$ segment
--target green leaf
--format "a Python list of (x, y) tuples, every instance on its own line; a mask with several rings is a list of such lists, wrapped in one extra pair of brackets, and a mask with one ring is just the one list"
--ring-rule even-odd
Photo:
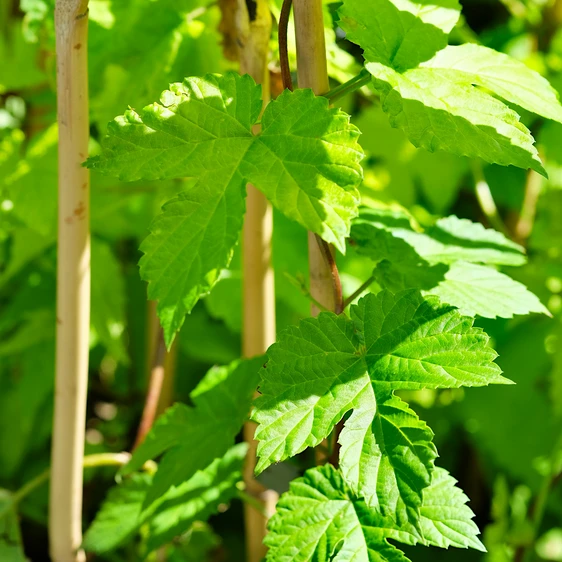
[(443, 150), (461, 156), (481, 158), (487, 162), (533, 169), (546, 176), (530, 131), (520, 121), (520, 116), (505, 104), (504, 100), (545, 117), (561, 121), (562, 109), (555, 91), (546, 80), (523, 64), (505, 55), (475, 44), (447, 46), (449, 33), (457, 21), (459, 9), (455, 2), (442, 0), (436, 5), (419, 4), (409, 0), (377, 0), (367, 3), (356, 0), (345, 0), (340, 11), (341, 24), (349, 39), (363, 48), (368, 70), (373, 76), (374, 85), (381, 95), (382, 108), (388, 114), (392, 127), (402, 128), (413, 145), (430, 151)]
[(383, 110), (388, 114), (392, 126), (403, 129), (412, 144), (432, 152), (442, 150), (461, 156), (478, 157), (487, 162), (533, 169), (544, 175), (545, 173), (530, 131), (519, 120), (519, 115), (502, 102), (469, 83), (460, 83), (449, 80), (441, 73), (428, 66), (417, 67), (400, 73), (380, 63), (369, 63), (365, 66), (373, 76), (375, 88), (380, 92)]
[(462, 314), (472, 316), (512, 318), (516, 314), (542, 313), (550, 316), (550, 312), (533, 293), (520, 283), (490, 267), (460, 261), (451, 265), (444, 278), (437, 286), (430, 290), (429, 294), (436, 294), (441, 301), (456, 306)]
[(405, 257), (410, 261), (414, 261), (414, 255), (400, 240), (411, 246), (417, 255), (430, 264), (442, 263), (451, 264), (461, 260), (491, 265), (505, 265), (516, 266), (523, 265), (527, 260), (524, 248), (493, 229), (486, 229), (482, 224), (459, 218), (453, 215), (440, 219), (424, 232), (414, 231), (407, 215), (382, 209), (368, 209), (359, 216), (352, 228), (351, 238), (359, 251), (377, 261), (384, 259), (401, 260)]
[(148, 282), (148, 298), (158, 301), (157, 309), (164, 332), (166, 343), (170, 347), (176, 332), (182, 327), (186, 313), (190, 312), (201, 296), (209, 292), (218, 279), (221, 270), (230, 263), (234, 246), (238, 240), (243, 222), (244, 211), (245, 183), (237, 172), (220, 168), (208, 173), (188, 191), (180, 193), (177, 197), (164, 205), (162, 213), (155, 218), (150, 228), (150, 234), (143, 242), (140, 249), (144, 254), (140, 261), (140, 276)]
[(438, 468), (434, 471), (431, 485), (424, 491), (423, 504), (420, 511), (421, 534), (425, 544), (446, 548), (450, 546), (461, 548), (471, 548), (485, 552), (485, 548), (477, 537), (479, 531), (472, 519), (474, 515), (471, 510), (466, 504), (469, 498), (455, 485), (457, 481), (443, 469)]
[(509, 265), (514, 266), (523, 265), (527, 260), (524, 248), (493, 229), (486, 229), (482, 224), (452, 216), (439, 219), (434, 226), (428, 229), (424, 235), (410, 231), (392, 231), (398, 236), (404, 239), (415, 249), (418, 254), (430, 263), (443, 263), (450, 264), (460, 260), (492, 265)]
[[(421, 491), (427, 483), (435, 452), (431, 442), (431, 431), (391, 394), (394, 389), (447, 388), (509, 382), (500, 375), (500, 370), (493, 362), (496, 354), (489, 346), (489, 338), (479, 329), (472, 327), (472, 319), (461, 316), (457, 310), (440, 304), (435, 297), (422, 297), (418, 291), (406, 291), (395, 295), (384, 290), (376, 296), (369, 294), (351, 309), (352, 320), (326, 312), (285, 330), (277, 343), (268, 350), (268, 360), (261, 372), (260, 395), (252, 418), (259, 423), (256, 433), (259, 442), (257, 471), (318, 444), (327, 437), (347, 412), (354, 412), (344, 424), (340, 461), (353, 488), (375, 506), (378, 498), (382, 511), (401, 521), (412, 516), (418, 506)], [(382, 495), (383, 485), (389, 486)]]
[(349, 122), (349, 115), (339, 109), (330, 109), (328, 100), (308, 90), (286, 91), (266, 107), (262, 120), (262, 131), (248, 152), (242, 167), (248, 180), (265, 193), (269, 200), (287, 216), (334, 245), (341, 251), (345, 251), (344, 239), (348, 234), (351, 221), (357, 214), (359, 195), (356, 187), (362, 177), (360, 163), (363, 153), (358, 143), (359, 130)]
[(164, 453), (152, 485), (145, 499), (145, 509), (160, 498), (173, 486), (178, 486), (193, 476), (197, 470), (205, 468), (216, 458), (220, 457), (234, 444), (234, 440), (248, 415), (253, 394), (257, 386), (259, 369), (264, 359), (259, 357), (250, 360), (234, 363), (227, 367), (216, 367), (211, 369), (191, 394), (193, 407), (177, 403), (158, 419), (143, 443), (136, 449), (131, 460), (121, 471), (125, 474), (138, 470), (147, 460), (156, 458)]
[(228, 502), (237, 495), (237, 485), (242, 479), (242, 470), (248, 447), (247, 443), (239, 443), (227, 451), (224, 457), (214, 460), (205, 470), (197, 472), (192, 478), (175, 488), (165, 495), (163, 500), (156, 509), (151, 519), (148, 549), (152, 551), (169, 542), (175, 537), (184, 532), (195, 521), (204, 521), (217, 511), (218, 506)]
[(360, 254), (367, 255), (377, 263), (374, 273), (375, 280), (383, 287), (393, 291), (416, 288), (439, 297), (441, 301), (459, 308), (462, 314), (492, 318), (501, 317), (512, 318), (514, 314), (527, 314), (532, 312), (550, 314), (536, 296), (519, 283), (493, 268), (464, 261), (469, 260), (486, 264), (521, 265), (526, 259), (523, 248), (508, 239), (502, 234), (467, 220), (452, 216), (441, 219), (424, 233), (414, 231), (408, 223), (395, 224), (389, 214), (374, 210), (363, 215), (352, 228), (351, 239)]
[(92, 523), (85, 534), (82, 547), (87, 551), (99, 554), (111, 551), (131, 539), (143, 521), (141, 517), (143, 502), (153, 477), (145, 473), (134, 473), (124, 480), (121, 484), (110, 489), (107, 496)]
[(392, 514), (398, 524), (416, 520), (422, 501), (422, 492), (430, 483), (437, 451), (432, 442), (433, 433), (400, 398), (390, 395), (375, 398), (372, 387), (368, 386), (363, 394), (363, 398), (347, 421), (339, 439), (341, 446), (341, 469), (347, 483), (356, 494), (363, 497), (368, 505), (379, 507), (383, 513)]
[(182, 83), (170, 84), (170, 89), (163, 92), (159, 102), (147, 106), (138, 112), (131, 109), (110, 123), (101, 154), (89, 160), (89, 166), (125, 181), (163, 179), (181, 177), (203, 177), (217, 168), (226, 168), (224, 175), (232, 174), (253, 142), (251, 127), (258, 118), (262, 104), (259, 88), (248, 75), (243, 77), (230, 73), (223, 76), (208, 75), (204, 78), (188, 78)]
[(473, 514), (465, 504), (467, 498), (455, 485), (455, 481), (442, 469), (435, 469), (432, 484), (424, 490), (419, 532), (413, 526), (397, 527), (392, 521), (369, 509), (367, 505), (350, 491), (340, 473), (330, 464), (307, 471), (303, 477), (292, 482), (289, 491), (282, 496), (277, 506), (277, 512), (270, 520), (266, 543), (269, 548), (267, 562), (326, 562), (330, 561), (349, 562), (360, 560), (379, 562), (408, 562), (404, 554), (386, 540), (391, 539), (410, 545), (419, 544), (445, 547), (452, 546), (464, 548), (470, 547), (485, 551), (477, 537), (478, 529), (472, 521)]
[(144, 510), (145, 500), (153, 481), (152, 475), (141, 473), (134, 473), (125, 479), (123, 483), (112, 488), (93, 522), (85, 535), (83, 547), (88, 551), (101, 554), (111, 551), (131, 540), (143, 523), (149, 523), (147, 546), (149, 553), (170, 542), (177, 536), (188, 530), (195, 520), (204, 521), (215, 512), (220, 504), (230, 501), (237, 493), (236, 485), (241, 479), (241, 472), (248, 445), (241, 443), (228, 450), (222, 459), (217, 458), (206, 468), (197, 472), (190, 478), (170, 490), (148, 508)]
[(262, 118), (262, 132), (254, 137), (252, 127), (258, 119), (262, 104), (260, 90), (250, 77), (229, 73), (223, 76), (209, 75), (204, 78), (190, 78), (163, 93), (160, 102), (146, 107), (138, 113), (131, 110), (111, 123), (102, 154), (89, 160), (89, 166), (125, 180), (177, 178), (187, 176), (197, 178), (195, 185), (166, 204), (162, 213), (154, 222), (149, 236), (142, 245), (141, 275), (149, 284), (149, 297), (159, 302), (158, 308), (168, 344), (200, 296), (208, 292), (216, 282), (221, 269), (227, 267), (241, 228), (244, 209), (244, 188), (246, 183), (253, 183), (286, 215), (344, 251), (351, 220), (357, 214), (358, 194), (356, 187), (362, 176), (360, 164), (362, 152), (357, 142), (359, 132), (349, 121), (349, 116), (337, 109), (330, 109), (327, 99), (314, 96), (310, 90), (286, 91), (267, 107)]
[(362, 46), (365, 50), (365, 58), (372, 62), (379, 62), (395, 69), (402, 70), (416, 66), (421, 62), (429, 59), (438, 51), (446, 46), (448, 41), (447, 36), (459, 19), (461, 6), (456, 0), (437, 0), (430, 2), (411, 0), (374, 0), (367, 2), (360, 0), (345, 0), (339, 11), (340, 25), (346, 33), (346, 38)]
[(546, 79), (521, 62), (505, 54), (474, 43), (469, 43), (458, 46), (448, 46), (442, 50), (430, 61), (422, 65), (437, 70), (440, 75), (453, 82), (460, 84), (472, 83), (492, 92), (503, 99), (540, 116), (557, 121), (562, 123), (562, 109), (557, 92)]

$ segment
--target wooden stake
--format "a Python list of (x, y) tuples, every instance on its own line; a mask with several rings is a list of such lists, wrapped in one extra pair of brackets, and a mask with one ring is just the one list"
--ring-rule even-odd
[(82, 539), (81, 525), (84, 440), (88, 371), (90, 304), (89, 172), (81, 165), (87, 159), (89, 136), (87, 46), (88, 12), (88, 0), (57, 0), (55, 10), (59, 144), (59, 189), (57, 291), (57, 325), (55, 407), (53, 433), (49, 519), (50, 554), (53, 562), (83, 562), (86, 556), (79, 549)]
[[(243, 237), (243, 356), (250, 357), (263, 354), (275, 340), (275, 305), (274, 276), (271, 264), (271, 243), (273, 227), (272, 208), (264, 195), (252, 185), (248, 185), (247, 204)], [(241, 73), (250, 75), (257, 83), (262, 84), (262, 95), (264, 106), (268, 103), (270, 94), (268, 60), (272, 20), (267, 0), (254, 0), (251, 11), (247, 0), (238, 0), (236, 16), (236, 32)], [(254, 479), (257, 443), (254, 439), (255, 423), (247, 422), (244, 428), (244, 438), (250, 445), (244, 469), (244, 479), (247, 492), (262, 505), (261, 511), (248, 504), (244, 504), (247, 557), (248, 562), (260, 562), (267, 552), (263, 542), (266, 532), (267, 519), (273, 514), (278, 497), (276, 492), (266, 489)], [(259, 126), (254, 132), (259, 132)]]
[[(324, 29), (322, 0), (293, 0), (293, 5), (297, 54), (297, 72), (299, 88), (310, 88), (318, 95), (326, 93), (329, 89)], [(336, 296), (334, 290), (331, 269), (313, 233), (309, 233), (308, 238), (309, 267), (310, 277), (310, 292), (314, 299), (320, 303), (327, 309), (332, 311), (336, 311)], [(311, 309), (312, 316), (316, 316), (319, 312), (318, 308), (312, 304)]]

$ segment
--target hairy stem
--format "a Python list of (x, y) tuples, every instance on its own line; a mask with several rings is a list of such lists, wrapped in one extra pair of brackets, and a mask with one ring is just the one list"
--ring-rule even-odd
[(343, 295), (341, 281), (333, 252), (333, 250), (328, 243), (323, 240), (320, 236), (316, 235), (316, 240), (329, 268), (332, 284), (334, 295), (334, 312), (337, 314), (341, 314), (345, 308), (343, 304)]
[(151, 428), (156, 418), (162, 389), (166, 373), (165, 364), (167, 356), (163, 330), (159, 324), (156, 333), (157, 340), (153, 355), (149, 383), (143, 411), (133, 449), (134, 450), (143, 442)]
[(52, 470), (55, 477), (51, 479), (49, 518), (50, 551), (53, 562), (83, 562), (86, 556), (79, 548), (82, 541), (82, 507), (83, 462), (88, 372), (90, 301), (89, 172), (82, 165), (88, 154), (89, 129), (88, 112), (88, 79), (87, 56), (88, 0), (57, 0), (55, 8), (59, 142), (59, 198), (58, 221), (57, 309), (56, 375), (52, 454)]

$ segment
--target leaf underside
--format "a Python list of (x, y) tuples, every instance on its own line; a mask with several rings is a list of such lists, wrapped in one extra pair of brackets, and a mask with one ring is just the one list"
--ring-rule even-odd
[(503, 102), (508, 102), (546, 118), (562, 122), (562, 109), (557, 94), (548, 81), (522, 63), (506, 55), (476, 44), (448, 46), (448, 35), (460, 16), (460, 5), (453, 0), (428, 3), (412, 0), (345, 0), (339, 11), (340, 24), (348, 39), (363, 48), (367, 70), (372, 74), (374, 86), (381, 95), (382, 108), (387, 113), (392, 126), (403, 129), (412, 144), (432, 152), (442, 150), (461, 156), (477, 157), (491, 163), (529, 168), (546, 175), (530, 132), (520, 121), (520, 116)]

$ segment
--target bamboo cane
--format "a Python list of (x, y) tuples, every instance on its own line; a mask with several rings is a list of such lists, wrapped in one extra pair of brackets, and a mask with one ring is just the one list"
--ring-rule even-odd
[(57, 327), (55, 405), (52, 452), (52, 475), (50, 491), (49, 525), (50, 551), (53, 562), (83, 562), (86, 556), (79, 549), (82, 540), (81, 523), (84, 439), (88, 373), (90, 294), (89, 174), (82, 164), (87, 157), (89, 136), (87, 54), (88, 0), (57, 0), (55, 10), (59, 143), (59, 192), (57, 290)]
[[(323, 16), (322, 0), (293, 0), (294, 19), (296, 39), (298, 88), (310, 88), (318, 95), (326, 93), (329, 89)], [(309, 271), (310, 275), (310, 292), (313, 298), (329, 310), (336, 311), (336, 296), (334, 291), (332, 273), (323, 251), (313, 233), (309, 233), (308, 238)], [(320, 312), (316, 305), (311, 305), (311, 314), (315, 316)]]
[[(265, 196), (252, 185), (248, 185), (247, 203), (243, 237), (243, 353), (246, 358), (263, 354), (275, 340), (275, 306), (274, 277), (271, 262), (271, 243), (273, 227), (272, 208)], [(245, 0), (238, 0), (236, 16), (236, 31), (241, 74), (251, 75), (256, 82), (262, 85), (262, 98), (265, 106), (268, 102), (270, 93), (268, 64), (269, 44), (272, 22), (267, 0), (256, 0), (251, 13)], [(250, 445), (244, 469), (244, 478), (247, 492), (262, 505), (261, 511), (246, 503), (244, 504), (247, 562), (260, 562), (267, 552), (263, 544), (268, 517), (273, 514), (278, 497), (275, 491), (266, 489), (254, 479), (257, 443), (254, 439), (255, 423), (247, 422), (244, 428), (244, 438)]]

